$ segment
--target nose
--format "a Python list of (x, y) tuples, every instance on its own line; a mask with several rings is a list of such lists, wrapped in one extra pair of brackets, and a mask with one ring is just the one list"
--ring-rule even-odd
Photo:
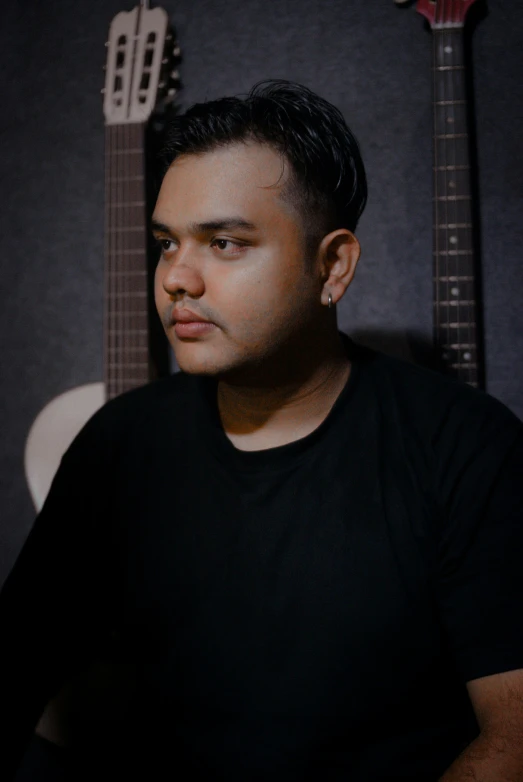
[(192, 298), (198, 298), (203, 295), (205, 288), (203, 277), (194, 253), (187, 249), (182, 252), (179, 248), (176, 259), (170, 262), (164, 262), (160, 261), (157, 268), (157, 275), (160, 276), (160, 282), (165, 292), (172, 297), (187, 295)]

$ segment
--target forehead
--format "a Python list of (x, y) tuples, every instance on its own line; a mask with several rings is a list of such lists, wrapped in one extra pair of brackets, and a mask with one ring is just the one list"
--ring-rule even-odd
[(240, 214), (253, 219), (258, 212), (260, 219), (282, 213), (288, 217), (292, 216), (287, 203), (281, 197), (289, 178), (289, 167), (282, 155), (265, 145), (253, 142), (228, 145), (205, 153), (185, 155), (178, 157), (168, 170), (162, 183), (155, 212), (167, 216), (174, 213), (181, 219), (185, 217), (193, 221), (208, 218), (210, 211), (215, 216), (221, 210), (228, 214)]

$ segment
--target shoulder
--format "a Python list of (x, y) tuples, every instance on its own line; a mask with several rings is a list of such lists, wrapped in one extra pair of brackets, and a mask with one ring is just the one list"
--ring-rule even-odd
[(178, 373), (124, 393), (106, 402), (87, 422), (73, 442), (66, 455), (87, 454), (91, 451), (97, 456), (103, 456), (106, 452), (124, 449), (127, 443), (142, 432), (154, 429), (163, 423), (181, 426), (186, 419), (190, 408), (194, 403), (198, 387), (197, 379), (182, 373)]
[(356, 360), (360, 363), (363, 374), (371, 385), (378, 405), (384, 410), (386, 415), (395, 417), (405, 429), (424, 433), (435, 447), (448, 437), (463, 438), (468, 431), (470, 436), (479, 435), (481, 431), (490, 430), (500, 434), (505, 431), (520, 434), (523, 430), (523, 423), (507, 406), (487, 393), (437, 372), (379, 352), (357, 345), (355, 349)]

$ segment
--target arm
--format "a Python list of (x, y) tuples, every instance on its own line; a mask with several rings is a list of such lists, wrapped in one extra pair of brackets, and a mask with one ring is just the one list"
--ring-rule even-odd
[(480, 729), (480, 734), (456, 760), (441, 778), (440, 782), (465, 782), (469, 780), (476, 782), (521, 782), (523, 778), (523, 669), (488, 676), (468, 682), (467, 687)]
[(102, 553), (105, 547), (100, 541), (98, 530), (103, 515), (100, 511), (101, 471), (92, 455), (96, 450), (81, 436), (64, 457), (45, 504), (0, 594), (0, 649), (2, 663), (0, 667), (0, 778), (7, 781), (13, 777), (45, 705), (66, 679), (90, 656), (104, 617)]

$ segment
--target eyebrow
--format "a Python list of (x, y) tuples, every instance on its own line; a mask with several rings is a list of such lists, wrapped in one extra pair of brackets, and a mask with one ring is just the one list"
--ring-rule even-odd
[[(195, 234), (209, 233), (214, 231), (231, 230), (236, 230), (240, 229), (250, 231), (258, 230), (255, 225), (241, 217), (230, 217), (196, 223), (189, 223), (189, 232)], [(171, 227), (158, 221), (153, 218), (151, 222), (151, 230), (167, 234), (172, 236), (175, 233)]]

